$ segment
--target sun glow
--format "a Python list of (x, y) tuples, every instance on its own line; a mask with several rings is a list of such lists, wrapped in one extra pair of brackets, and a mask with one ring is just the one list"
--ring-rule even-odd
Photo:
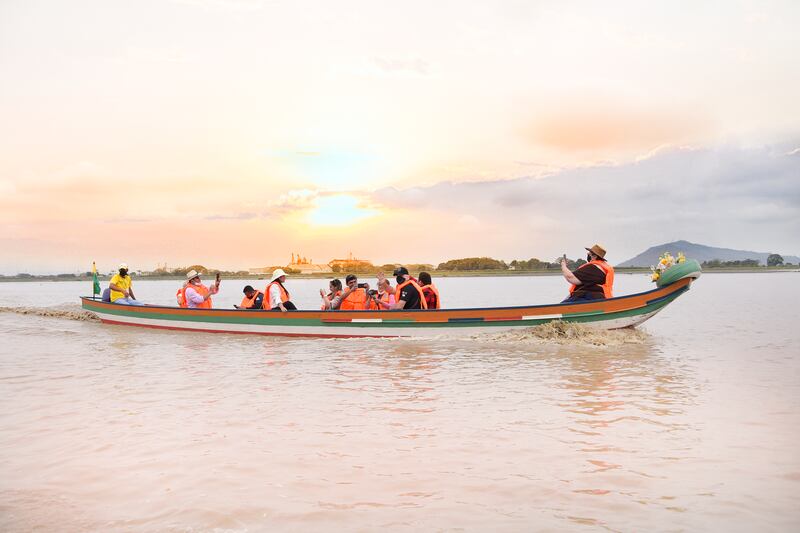
[(359, 205), (359, 200), (355, 197), (348, 195), (338, 195), (318, 198), (316, 208), (309, 213), (307, 219), (310, 224), (317, 226), (346, 226), (366, 219), (376, 215), (378, 213), (376, 210), (363, 207)]

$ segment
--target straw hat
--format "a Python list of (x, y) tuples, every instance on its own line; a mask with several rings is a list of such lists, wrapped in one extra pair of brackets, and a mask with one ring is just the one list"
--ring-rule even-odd
[(279, 268), (275, 270), (274, 269), (272, 276), (270, 280), (270, 282), (274, 281), (282, 276), (285, 276), (286, 274), (283, 269)]
[(606, 250), (598, 244), (594, 244), (591, 248), (585, 248), (586, 250), (591, 252), (599, 257), (599, 258), (603, 259), (605, 258)]
[(189, 280), (193, 279), (194, 277), (198, 277), (200, 274), (195, 270), (193, 269), (186, 273), (186, 279)]

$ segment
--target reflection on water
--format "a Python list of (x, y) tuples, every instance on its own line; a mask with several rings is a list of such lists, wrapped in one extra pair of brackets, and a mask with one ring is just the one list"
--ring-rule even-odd
[[(0, 530), (115, 531), (411, 530), (452, 529), (504, 531), (598, 529), (629, 531), (660, 529), (691, 530), (795, 530), (800, 524), (800, 460), (797, 455), (800, 385), (791, 312), (756, 323), (752, 314), (737, 315), (723, 284), (711, 299), (693, 292), (660, 314), (646, 330), (600, 333), (571, 330), (565, 338), (538, 332), (415, 340), (317, 340), (198, 334), (120, 327), (34, 314), (0, 313)], [(715, 322), (711, 310), (722, 306), (732, 311)], [(715, 277), (700, 280), (713, 288)]]

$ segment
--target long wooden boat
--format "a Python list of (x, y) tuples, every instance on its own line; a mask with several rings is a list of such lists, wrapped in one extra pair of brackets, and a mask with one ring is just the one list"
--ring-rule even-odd
[(690, 288), (691, 282), (698, 276), (698, 272), (668, 285), (645, 292), (603, 300), (575, 303), (529, 306), (461, 309), (370, 311), (295, 311), (283, 313), (276, 311), (209, 309), (191, 309), (153, 305), (132, 306), (107, 303), (91, 297), (82, 297), (82, 308), (98, 315), (103, 323), (177, 330), (288, 336), (333, 337), (418, 337), (457, 333), (469, 334), (523, 328), (542, 324), (555, 320), (570, 322), (590, 323), (604, 329), (632, 327), (644, 322)]

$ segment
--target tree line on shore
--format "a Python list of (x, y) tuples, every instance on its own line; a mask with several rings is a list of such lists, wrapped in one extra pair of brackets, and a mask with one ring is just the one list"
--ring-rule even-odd
[[(718, 259), (712, 259), (714, 260), (702, 261), (701, 266), (705, 268), (746, 267), (751, 268), (761, 266), (760, 262), (755, 259), (734, 260), (726, 261), (722, 261)], [(778, 254), (771, 254), (767, 257), (766, 266), (769, 267), (794, 266), (790, 263), (785, 263), (783, 257)]]
[[(530, 271), (560, 269), (560, 259), (550, 262), (533, 258), (526, 260), (513, 260), (507, 263), (504, 261), (486, 257), (467, 258), (450, 260), (439, 264), (436, 270), (443, 271), (471, 271), (494, 270), (517, 270)], [(584, 259), (574, 260), (567, 258), (568, 268), (574, 269), (586, 263)]]
[[(469, 258), (452, 259), (435, 266), (431, 264), (404, 264), (412, 274), (424, 271), (434, 272), (483, 271), (543, 271), (560, 269), (560, 258), (550, 262), (533, 258), (526, 260), (513, 260), (509, 262), (488, 257), (473, 257)], [(378, 272), (391, 273), (399, 264), (374, 265), (360, 261), (356, 264), (345, 266), (335, 265), (332, 269), (332, 274), (374, 274)], [(184, 277), (191, 269), (203, 275), (214, 274), (218, 271), (200, 265), (192, 265), (168, 270), (164, 269), (138, 273), (138, 277)], [(752, 259), (725, 261), (715, 259), (702, 262), (701, 266), (706, 269), (723, 268), (757, 268), (761, 266), (758, 260)], [(91, 278), (93, 274), (88, 271), (83, 273), (65, 273), (49, 275), (36, 275), (24, 272), (9, 276), (0, 274), (0, 278), (25, 279), (44, 278), (65, 280)], [(767, 260), (767, 267), (794, 266), (790, 263), (785, 263), (783, 257), (778, 254), (770, 254)], [(220, 275), (230, 277), (251, 277), (250, 271), (240, 270), (238, 271), (219, 271)], [(587, 262), (583, 259), (574, 260), (567, 258), (568, 267), (571, 271)], [(282, 268), (289, 274), (299, 274), (301, 270), (280, 266), (275, 266), (271, 269)]]

